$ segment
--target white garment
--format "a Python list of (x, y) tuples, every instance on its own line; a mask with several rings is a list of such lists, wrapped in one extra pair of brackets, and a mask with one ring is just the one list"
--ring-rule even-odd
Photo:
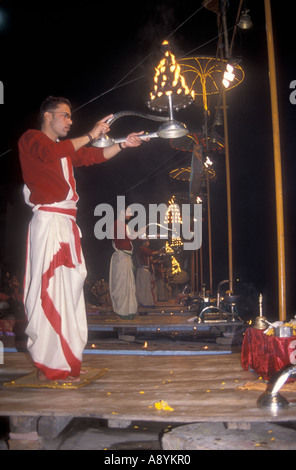
[[(63, 211), (62, 204), (37, 207), (29, 226), (28, 235), (26, 268), (24, 288), (24, 302), (28, 323), (26, 331), (28, 337), (28, 349), (37, 367), (51, 380), (63, 379), (70, 375), (79, 376), (82, 359), (82, 354), (87, 341), (87, 325), (83, 289), (86, 272), (85, 264), (80, 243), (80, 233), (75, 221), (75, 215), (69, 215), (69, 201), (67, 201), (63, 214), (57, 212)], [(74, 213), (76, 204), (72, 203)]]
[(110, 276), (109, 283), (111, 300), (112, 300), (113, 311), (122, 316), (126, 316), (137, 312), (137, 304), (135, 282), (132, 260), (132, 251), (125, 251), (117, 250), (113, 242), (113, 246), (115, 250), (111, 258), (110, 267)]
[(137, 268), (136, 281), (136, 285), (137, 299), (140, 305), (145, 306), (155, 306), (155, 300), (153, 296), (152, 288), (152, 284), (153, 280), (149, 268), (145, 266), (141, 266)]

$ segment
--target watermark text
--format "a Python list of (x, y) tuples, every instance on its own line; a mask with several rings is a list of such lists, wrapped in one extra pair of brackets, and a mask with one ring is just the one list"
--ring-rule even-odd
[(289, 88), (294, 90), (290, 93), (289, 99), (291, 104), (296, 104), (296, 80), (294, 80), (290, 82)]
[(145, 207), (141, 204), (135, 203), (130, 205), (126, 209), (124, 196), (117, 196), (117, 206), (115, 211), (111, 205), (104, 203), (97, 205), (94, 211), (94, 215), (99, 218), (94, 227), (94, 234), (97, 239), (114, 239), (114, 224), (117, 219), (124, 223), (115, 225), (117, 229), (116, 236), (119, 239), (124, 239), (127, 233), (130, 239), (183, 239), (183, 250), (196, 250), (200, 248), (202, 243), (202, 204), (171, 204), (167, 206), (166, 204), (149, 204), (148, 215)]

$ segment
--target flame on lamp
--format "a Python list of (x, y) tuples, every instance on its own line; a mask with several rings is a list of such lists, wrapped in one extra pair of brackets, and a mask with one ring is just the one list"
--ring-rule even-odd
[(181, 68), (170, 50), (169, 43), (166, 39), (162, 44), (162, 48), (164, 52), (164, 56), (160, 61), (158, 65), (155, 69), (155, 73), (153, 81), (153, 88), (150, 94), (150, 100), (147, 106), (153, 110), (161, 111), (168, 108), (167, 100), (167, 96), (174, 95), (173, 106), (177, 111), (181, 108), (186, 108), (194, 99), (194, 91), (190, 92), (190, 90), (186, 84), (184, 77), (180, 74)]

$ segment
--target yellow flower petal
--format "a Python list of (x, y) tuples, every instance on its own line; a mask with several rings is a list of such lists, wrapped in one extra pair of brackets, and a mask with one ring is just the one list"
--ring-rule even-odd
[(174, 409), (169, 406), (164, 400), (162, 400), (160, 401), (155, 403), (154, 405), (156, 409), (161, 410), (169, 411), (173, 411)]

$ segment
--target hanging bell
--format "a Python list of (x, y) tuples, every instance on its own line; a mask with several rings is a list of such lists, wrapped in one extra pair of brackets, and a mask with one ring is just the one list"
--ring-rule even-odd
[(237, 26), (241, 29), (245, 30), (250, 29), (253, 25), (250, 15), (248, 15), (249, 10), (244, 10), (241, 15), (239, 22), (238, 21)]

